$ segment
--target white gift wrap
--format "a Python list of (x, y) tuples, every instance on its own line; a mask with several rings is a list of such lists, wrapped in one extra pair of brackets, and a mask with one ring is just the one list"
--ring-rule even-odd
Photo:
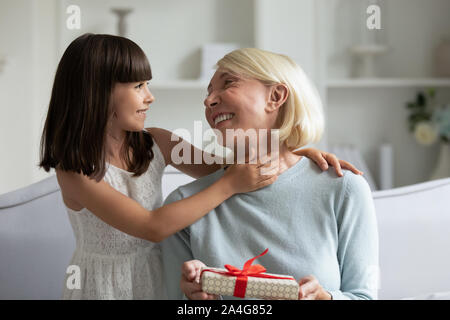
[[(295, 279), (280, 279), (260, 278), (252, 276), (248, 276), (247, 288), (246, 289), (245, 298), (274, 299), (298, 300), (299, 286)], [(237, 277), (233, 276), (220, 274), (209, 271), (205, 271), (202, 273), (201, 280), (202, 290), (207, 293), (220, 295), (233, 296)], [(222, 272), (226, 272), (229, 270), (218, 268), (203, 268)], [(292, 276), (264, 273), (264, 274), (282, 277), (290, 277)]]

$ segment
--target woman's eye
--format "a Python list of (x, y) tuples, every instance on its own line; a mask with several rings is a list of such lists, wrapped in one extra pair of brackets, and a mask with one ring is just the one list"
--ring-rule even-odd
[(138, 89), (141, 89), (144, 84), (145, 83), (141, 83), (139, 84), (134, 88)]
[(224, 87), (226, 88), (231, 86), (235, 84), (236, 83), (236, 79), (226, 79), (224, 82)]

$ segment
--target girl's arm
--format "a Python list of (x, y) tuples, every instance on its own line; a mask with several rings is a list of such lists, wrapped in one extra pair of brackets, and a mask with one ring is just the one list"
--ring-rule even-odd
[[(166, 165), (171, 165), (182, 172), (194, 178), (199, 178), (210, 174), (221, 168), (221, 164), (206, 164), (204, 161), (204, 155), (207, 153), (199, 149), (180, 137), (167, 130), (159, 128), (145, 128), (151, 134), (161, 150), (165, 159)], [(183, 159), (182, 163), (177, 163), (178, 157)], [(194, 158), (197, 153), (197, 159)], [(173, 148), (177, 146), (176, 150)], [(174, 155), (171, 154), (173, 150)], [(199, 160), (198, 162), (193, 160)]]
[(82, 207), (89, 210), (102, 220), (115, 228), (133, 236), (145, 239), (154, 242), (158, 242), (190, 225), (205, 215), (235, 193), (243, 193), (252, 191), (273, 183), (277, 177), (272, 175), (261, 175), (262, 164), (253, 165), (234, 165), (229, 168), (220, 179), (200, 192), (188, 198), (175, 202), (154, 210), (149, 211), (142, 207), (139, 203), (116, 190), (103, 180), (97, 182), (79, 173), (56, 170), (58, 182), (64, 195), (70, 195), (70, 198)]
[[(156, 128), (147, 128), (147, 129), (155, 139), (163, 154), (166, 161), (166, 165), (171, 165), (186, 174), (192, 177), (197, 178), (210, 174), (221, 168), (221, 164), (207, 164), (203, 161), (204, 155), (209, 156), (209, 154), (195, 147), (188, 142), (174, 135), (176, 141), (172, 141), (172, 133), (164, 129)], [(338, 159), (334, 154), (325, 152), (314, 148), (304, 148), (293, 152), (298, 155), (307, 157), (314, 161), (323, 171), (328, 170), (328, 166), (330, 165), (334, 167), (337, 174), (342, 177), (343, 176), (342, 169), (350, 170), (356, 174), (360, 175), (364, 174), (353, 166), (353, 165), (346, 161)], [(176, 145), (180, 145), (180, 150), (189, 150), (189, 155), (184, 155), (182, 151), (176, 150), (175, 156), (185, 156), (189, 161), (178, 164), (174, 163), (171, 154), (173, 149)], [(194, 163), (194, 154), (197, 153), (201, 163)], [(185, 145), (182, 149), (180, 144), (180, 143)]]

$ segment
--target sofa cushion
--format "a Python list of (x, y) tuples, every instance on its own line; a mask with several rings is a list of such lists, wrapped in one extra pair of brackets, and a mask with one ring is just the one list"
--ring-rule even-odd
[(0, 196), (0, 299), (60, 299), (64, 283), (65, 271), (69, 263), (75, 247), (75, 241), (55, 176), (51, 177), (19, 190)]
[(448, 178), (390, 190), (373, 192), (378, 222), (380, 250), (380, 273), (381, 279), (379, 295), (379, 299), (395, 299), (418, 296), (435, 292), (444, 292), (450, 290), (450, 256), (449, 252), (450, 244), (450, 178)]

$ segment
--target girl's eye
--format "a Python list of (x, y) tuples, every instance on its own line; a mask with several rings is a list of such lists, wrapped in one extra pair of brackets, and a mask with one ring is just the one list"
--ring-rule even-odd
[[(135, 88), (137, 89), (141, 89), (143, 87), (144, 83), (143, 81), (142, 83), (138, 84)], [(147, 84), (148, 86), (148, 81)]]

